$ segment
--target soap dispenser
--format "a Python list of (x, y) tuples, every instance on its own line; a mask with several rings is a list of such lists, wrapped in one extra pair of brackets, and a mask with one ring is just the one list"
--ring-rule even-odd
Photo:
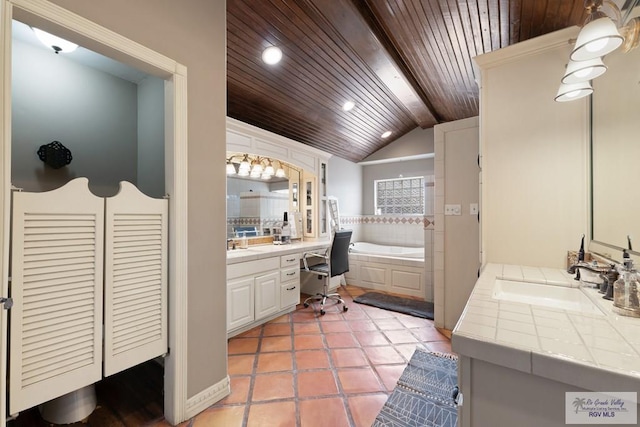
[(623, 265), (621, 268), (620, 277), (614, 282), (613, 297), (613, 311), (623, 316), (640, 317), (640, 283), (638, 273), (633, 267), (633, 262), (626, 250), (623, 250)]

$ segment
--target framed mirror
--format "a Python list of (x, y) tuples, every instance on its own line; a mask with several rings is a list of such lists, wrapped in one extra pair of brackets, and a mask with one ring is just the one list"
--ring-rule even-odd
[[(637, 113), (640, 109), (640, 47), (628, 52), (618, 49), (603, 59), (608, 68), (606, 73), (592, 82), (594, 90), (591, 101), (591, 221), (592, 251), (620, 259), (622, 249), (628, 249), (628, 236), (631, 242), (635, 255), (640, 255), (640, 222), (637, 217), (640, 210), (640, 189), (636, 187), (640, 181), (640, 118)], [(628, 17), (640, 16), (640, 10), (636, 7)]]
[[(285, 211), (290, 213), (299, 211), (298, 190), (301, 184), (301, 172), (298, 168), (277, 159), (249, 154), (227, 152), (227, 238), (234, 238), (241, 237), (240, 233), (250, 238), (269, 236), (273, 235), (275, 229), (281, 227)], [(261, 163), (264, 168), (271, 164), (274, 168), (274, 173), (268, 177), (259, 175), (253, 177), (249, 174), (240, 173), (240, 165), (246, 159), (252, 165)], [(283, 172), (277, 173), (281, 167)]]

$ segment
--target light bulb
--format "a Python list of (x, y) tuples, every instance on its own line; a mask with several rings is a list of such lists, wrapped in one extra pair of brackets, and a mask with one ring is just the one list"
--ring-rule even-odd
[(588, 43), (584, 46), (587, 51), (592, 53), (601, 51), (607, 44), (607, 39), (602, 39), (598, 40), (595, 40), (591, 42)]
[(282, 56), (282, 51), (278, 47), (274, 46), (270, 46), (263, 51), (262, 55), (262, 59), (266, 64), (273, 65), (277, 63), (281, 60)]

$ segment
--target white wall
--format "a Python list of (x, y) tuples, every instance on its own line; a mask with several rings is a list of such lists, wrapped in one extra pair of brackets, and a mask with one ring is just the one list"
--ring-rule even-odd
[(165, 170), (164, 165), (164, 138), (164, 80), (147, 75), (138, 85), (138, 132), (137, 139), (138, 147), (137, 170), (137, 187), (148, 196), (158, 198), (164, 196), (165, 192), (164, 185)]
[[(436, 205), (434, 251), (434, 278), (435, 320), (437, 326), (450, 330), (454, 328), (463, 310), (467, 300), (475, 284), (480, 263), (480, 227), (477, 214), (470, 214), (470, 205), (479, 203), (480, 194), (478, 157), (479, 149), (479, 117), (473, 117), (435, 126)], [(460, 205), (461, 215), (444, 215), (445, 204)]]
[[(59, 187), (75, 177), (84, 176), (89, 178), (89, 186), (96, 195), (107, 196), (117, 193), (119, 180), (137, 183), (137, 86), (133, 83), (76, 63), (59, 54), (18, 41), (13, 42), (12, 81), (12, 184), (28, 191), (46, 191)], [(36, 153), (40, 146), (57, 140), (71, 151), (73, 158), (70, 164), (58, 170), (44, 165)]]
[(574, 27), (523, 42), (476, 58), (481, 70), (481, 127), (482, 205), (481, 209), (483, 256), (485, 262), (509, 263), (536, 266), (562, 268), (566, 266), (566, 251), (576, 249), (582, 234), (588, 234), (588, 121), (587, 98), (565, 103), (553, 102), (572, 46), (567, 41), (576, 37), (578, 29)]
[(329, 157), (328, 166), (327, 192), (329, 196), (333, 196), (338, 199), (340, 212), (341, 215), (358, 215), (362, 214), (362, 192), (363, 182), (362, 175), (363, 167), (350, 161), (335, 156)]

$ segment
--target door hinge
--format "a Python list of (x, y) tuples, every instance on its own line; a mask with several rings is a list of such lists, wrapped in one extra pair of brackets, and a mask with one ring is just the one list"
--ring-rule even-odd
[(3, 308), (6, 310), (11, 309), (13, 305), (13, 301), (12, 298), (0, 297), (0, 304), (3, 304)]

